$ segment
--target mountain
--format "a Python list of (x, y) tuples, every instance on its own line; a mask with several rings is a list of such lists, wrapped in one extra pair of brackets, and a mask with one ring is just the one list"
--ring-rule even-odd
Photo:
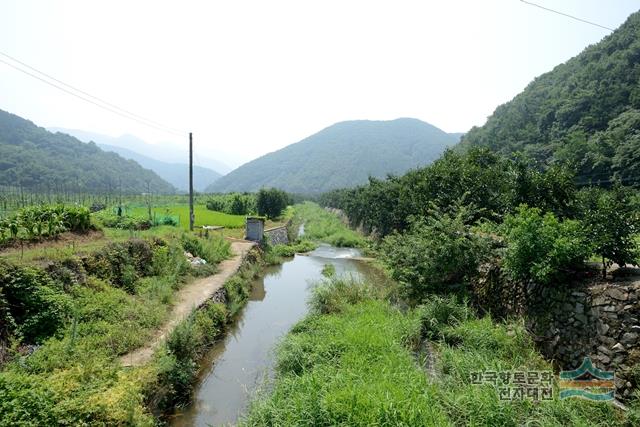
[(76, 190), (94, 192), (117, 191), (121, 188), (123, 192), (146, 192), (148, 187), (152, 192), (173, 193), (176, 189), (153, 172), (143, 168), (134, 161), (127, 160), (114, 153), (104, 152), (94, 144), (86, 144), (71, 136), (59, 133), (52, 133), (22, 118), (4, 111), (0, 110), (0, 185), (19, 186), (42, 191), (49, 190), (55, 191)]
[(254, 191), (264, 187), (277, 187), (290, 192), (307, 194), (320, 193), (331, 189), (355, 186), (367, 182), (369, 176), (384, 177), (390, 174), (401, 174), (412, 168), (425, 165), (438, 158), (445, 148), (458, 142), (457, 138), (429, 124), (416, 119), (403, 118), (390, 121), (372, 121), (362, 120), (337, 123), (301, 141), (247, 163), (216, 181), (206, 190), (211, 192)]
[[(180, 191), (188, 191), (189, 187), (188, 174), (188, 163), (170, 163), (160, 161), (125, 148), (103, 144), (98, 144), (99, 147), (105, 151), (114, 152), (127, 159), (134, 160), (143, 167), (153, 171)], [(194, 178), (194, 190), (201, 192), (222, 175), (213, 170), (199, 166), (194, 166), (193, 170)]]
[(542, 163), (567, 162), (576, 168), (579, 180), (585, 183), (609, 183), (614, 176), (625, 182), (637, 183), (640, 176), (640, 12), (635, 12), (618, 29), (598, 43), (588, 47), (577, 56), (538, 77), (511, 101), (498, 107), (483, 127), (475, 127), (464, 136), (461, 144), (462, 148), (476, 145), (485, 146), (502, 153), (521, 151)]
[[(170, 143), (150, 144), (133, 135), (122, 135), (118, 137), (114, 137), (97, 133), (80, 130), (55, 127), (48, 128), (49, 131), (65, 133), (75, 137), (80, 140), (86, 142), (92, 141), (99, 145), (108, 145), (114, 147), (123, 148), (138, 153), (143, 153), (146, 157), (163, 162), (171, 163), (188, 164), (188, 145), (186, 140), (184, 146), (180, 146)], [(198, 142), (197, 137), (194, 143), (196, 155), (194, 158), (194, 164), (200, 166), (208, 168), (219, 174), (224, 174), (233, 170), (226, 163), (200, 155), (198, 149)]]

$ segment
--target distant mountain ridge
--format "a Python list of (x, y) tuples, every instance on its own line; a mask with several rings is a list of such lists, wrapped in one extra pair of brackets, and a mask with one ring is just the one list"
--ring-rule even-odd
[(92, 143), (88, 144), (66, 134), (52, 133), (19, 116), (0, 110), (0, 185), (15, 186), (55, 191), (62, 189), (73, 191), (104, 192), (117, 191), (141, 193), (149, 190), (158, 193), (174, 193), (175, 188), (152, 171), (145, 169), (135, 162), (121, 157), (117, 154), (105, 152)]
[[(65, 133), (85, 142), (92, 141), (99, 145), (101, 144), (126, 149), (142, 155), (148, 158), (162, 162), (169, 163), (182, 163), (187, 164), (188, 160), (188, 146), (186, 140), (184, 147), (179, 146), (169, 143), (152, 144), (148, 143), (136, 136), (125, 134), (117, 137), (76, 129), (71, 129), (56, 127), (49, 127), (48, 131)], [(194, 158), (194, 164), (211, 170), (219, 174), (225, 174), (233, 169), (221, 161), (209, 158), (200, 154)], [(197, 149), (198, 145), (198, 141), (196, 137), (195, 146), (195, 152), (200, 153)]]
[[(180, 191), (185, 192), (189, 190), (188, 164), (184, 163), (170, 163), (160, 161), (125, 148), (103, 144), (97, 144), (102, 150), (110, 152), (114, 152), (125, 158), (135, 161), (143, 167), (152, 170)], [(199, 166), (193, 166), (194, 184), (194, 190), (200, 192), (204, 191), (206, 187), (210, 185), (222, 176), (222, 175), (213, 170)]]
[(331, 189), (355, 186), (367, 182), (369, 176), (384, 177), (390, 174), (401, 174), (410, 169), (428, 164), (439, 157), (445, 149), (457, 143), (460, 135), (450, 135), (434, 126), (417, 119), (402, 118), (389, 121), (376, 121), (362, 120), (341, 122), (328, 127), (307, 138), (247, 163), (219, 179), (206, 189), (209, 192), (255, 191), (263, 187), (277, 187), (290, 192), (308, 194), (317, 194)]

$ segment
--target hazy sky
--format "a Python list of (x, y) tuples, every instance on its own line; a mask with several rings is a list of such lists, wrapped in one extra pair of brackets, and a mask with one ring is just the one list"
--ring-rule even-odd
[[(233, 166), (299, 140), (335, 122), (356, 119), (388, 119), (413, 117), (425, 120), (449, 132), (465, 132), (474, 125), (482, 125), (495, 108), (520, 92), (534, 77), (553, 68), (607, 35), (608, 31), (544, 11), (516, 0), (362, 1), (347, 0), (235, 1), (106, 1), (0, 0), (0, 50), (64, 81), (133, 112), (175, 128), (193, 131), (196, 153), (210, 157), (225, 152), (217, 157)], [(80, 129), (112, 135), (134, 134), (154, 143), (169, 141), (186, 145), (186, 139), (162, 133), (94, 107), (18, 72), (0, 62), (0, 107), (42, 125)], [(640, 6), (639, 0), (531, 0), (615, 29)]]

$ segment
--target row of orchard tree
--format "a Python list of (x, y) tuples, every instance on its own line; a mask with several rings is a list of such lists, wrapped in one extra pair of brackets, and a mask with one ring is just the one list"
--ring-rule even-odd
[[(608, 188), (578, 187), (571, 168), (559, 165), (542, 167), (518, 154), (508, 157), (480, 148), (473, 148), (466, 152), (448, 151), (438, 160), (429, 166), (411, 171), (400, 177), (391, 176), (383, 180), (371, 178), (368, 184), (356, 188), (336, 190), (322, 195), (319, 201), (325, 206), (342, 209), (353, 225), (380, 238), (382, 251), (391, 263), (396, 265), (400, 281), (417, 283), (426, 280), (423, 287), (439, 287), (461, 281), (491, 252), (488, 248), (498, 241), (505, 268), (516, 278), (549, 282), (560, 279), (594, 256), (599, 256), (605, 267), (614, 262), (621, 265), (637, 263), (639, 256), (637, 235), (640, 226), (639, 199), (635, 189), (612, 183)], [(486, 242), (489, 236), (494, 243)]]

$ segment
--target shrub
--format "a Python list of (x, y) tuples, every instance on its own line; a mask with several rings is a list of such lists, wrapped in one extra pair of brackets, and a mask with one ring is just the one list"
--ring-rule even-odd
[(544, 214), (537, 208), (530, 208), (525, 205), (521, 205), (515, 214), (506, 216), (503, 226), (503, 233), (506, 239), (507, 243), (504, 259), (504, 269), (513, 279), (526, 281), (533, 280), (542, 284), (549, 284), (553, 281), (564, 278), (566, 274), (583, 263), (586, 258), (591, 254), (591, 245), (587, 240), (581, 223), (576, 220), (568, 220), (561, 221), (551, 212)]
[(484, 238), (472, 232), (465, 223), (469, 212), (465, 209), (461, 209), (455, 215), (434, 210), (430, 216), (413, 222), (408, 232), (401, 235), (396, 233), (386, 237), (381, 245), (382, 257), (392, 270), (392, 277), (401, 284), (405, 295), (414, 302), (424, 299), (428, 294), (446, 291), (452, 285), (464, 283), (467, 278), (476, 273), (478, 264), (487, 256), (488, 246)]
[(205, 259), (210, 264), (217, 264), (231, 255), (229, 242), (218, 236), (212, 236), (201, 238), (191, 235), (183, 234), (181, 241), (185, 251), (189, 252), (193, 255)]
[(131, 239), (124, 242), (111, 243), (100, 250), (84, 259), (84, 265), (87, 272), (94, 275), (99, 278), (110, 281), (113, 285), (125, 289), (129, 292), (133, 292), (135, 282), (139, 277), (148, 275), (152, 273), (153, 259), (154, 254), (152, 246), (147, 241), (139, 239)]
[(68, 296), (62, 292), (61, 287), (56, 285), (44, 271), (34, 268), (17, 266), (4, 261), (0, 261), (0, 287), (10, 315), (8, 320), (13, 321), (17, 328), (14, 333), (23, 337), (28, 343), (39, 343), (54, 334), (62, 325), (69, 310), (70, 300)]

